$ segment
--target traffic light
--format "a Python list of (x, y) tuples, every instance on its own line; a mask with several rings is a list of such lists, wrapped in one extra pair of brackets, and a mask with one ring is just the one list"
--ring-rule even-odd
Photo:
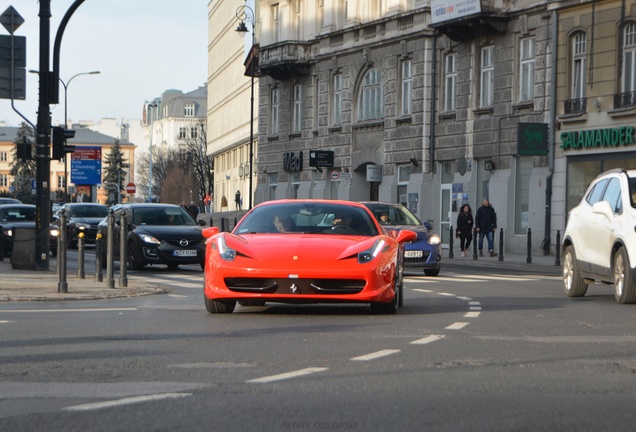
[(66, 153), (72, 153), (75, 149), (75, 145), (67, 145), (66, 143), (67, 139), (73, 138), (75, 135), (75, 130), (68, 130), (58, 126), (52, 128), (52, 159), (56, 160), (60, 160), (64, 158)]
[(16, 143), (17, 149), (17, 155), (18, 159), (20, 159), (24, 161), (33, 159), (32, 154), (32, 149), (31, 142), (30, 144), (25, 136), (21, 142)]

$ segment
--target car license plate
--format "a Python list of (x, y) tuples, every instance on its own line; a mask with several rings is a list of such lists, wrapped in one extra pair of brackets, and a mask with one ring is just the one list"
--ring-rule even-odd
[(419, 258), (423, 256), (423, 251), (419, 250), (409, 250), (404, 253), (405, 258)]
[(174, 250), (173, 255), (175, 256), (182, 257), (186, 257), (197, 256), (197, 251), (195, 250)]

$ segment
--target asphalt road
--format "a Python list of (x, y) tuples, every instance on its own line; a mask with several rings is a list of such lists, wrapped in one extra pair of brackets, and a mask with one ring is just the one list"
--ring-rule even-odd
[(232, 315), (209, 315), (202, 304), (202, 271), (191, 265), (176, 271), (159, 268), (131, 274), (170, 285), (171, 294), (110, 301), (0, 304), (0, 431), (157, 431), (332, 430), (393, 431), (564, 431), (633, 430), (636, 389), (636, 326), (633, 306), (616, 305), (610, 287), (592, 286), (587, 297), (574, 300), (563, 297), (558, 271), (512, 266), (497, 268), (452, 263), (436, 278), (408, 276), (405, 286), (405, 305), (396, 316), (371, 315), (368, 306), (296, 305), (239, 306)]

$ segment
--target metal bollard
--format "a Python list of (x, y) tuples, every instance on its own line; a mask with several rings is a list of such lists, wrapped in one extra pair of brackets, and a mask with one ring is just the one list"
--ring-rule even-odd
[(108, 217), (107, 240), (107, 276), (106, 274), (108, 288), (115, 288), (114, 279), (114, 237), (114, 213), (110, 209)]
[(503, 228), (500, 229), (499, 248), (499, 256), (498, 260), (502, 262), (503, 260), (504, 262), (504, 233)]
[(221, 221), (221, 232), (225, 232), (226, 230), (226, 218), (223, 218), (222, 216)]
[(477, 246), (478, 242), (478, 232), (475, 228), (473, 231), (473, 260), (478, 260)]
[(128, 229), (126, 212), (122, 212), (120, 223), (120, 272), (119, 283), (120, 287), (127, 287), (127, 264), (128, 260), (127, 241), (127, 235)]
[(555, 247), (555, 266), (560, 266), (561, 264), (560, 258), (561, 244), (561, 238), (560, 230), (557, 230), (556, 244)]
[(58, 293), (68, 293), (67, 272), (67, 223), (68, 219), (65, 210), (60, 215), (60, 219), (58, 247), (58, 260), (59, 274)]
[(84, 232), (78, 234), (78, 279), (85, 279), (84, 259), (85, 251), (85, 243)]
[(450, 226), (449, 229), (450, 236), (449, 243), (449, 253), (448, 257), (450, 258), (454, 258), (453, 247), (453, 241), (454, 237), (453, 233), (454, 231), (452, 226)]
[(95, 281), (99, 282), (103, 282), (103, 269), (102, 271), (103, 263), (103, 242), (101, 234), (97, 234), (95, 244)]
[(532, 233), (531, 228), (528, 228), (527, 233), (527, 254), (526, 263), (532, 263), (531, 252), (531, 245)]

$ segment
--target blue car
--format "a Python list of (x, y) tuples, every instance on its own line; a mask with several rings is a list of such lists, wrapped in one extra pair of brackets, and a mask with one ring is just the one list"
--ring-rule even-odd
[(417, 233), (417, 240), (405, 244), (404, 257), (404, 270), (410, 270), (416, 269), (421, 270), (428, 276), (437, 276), (441, 268), (441, 240), (439, 235), (432, 232), (432, 226), (428, 223), (423, 223), (412, 213), (407, 208), (400, 204), (371, 201), (361, 203), (370, 209), (380, 223), (389, 234), (393, 230), (400, 231), (398, 230), (407, 229)]

